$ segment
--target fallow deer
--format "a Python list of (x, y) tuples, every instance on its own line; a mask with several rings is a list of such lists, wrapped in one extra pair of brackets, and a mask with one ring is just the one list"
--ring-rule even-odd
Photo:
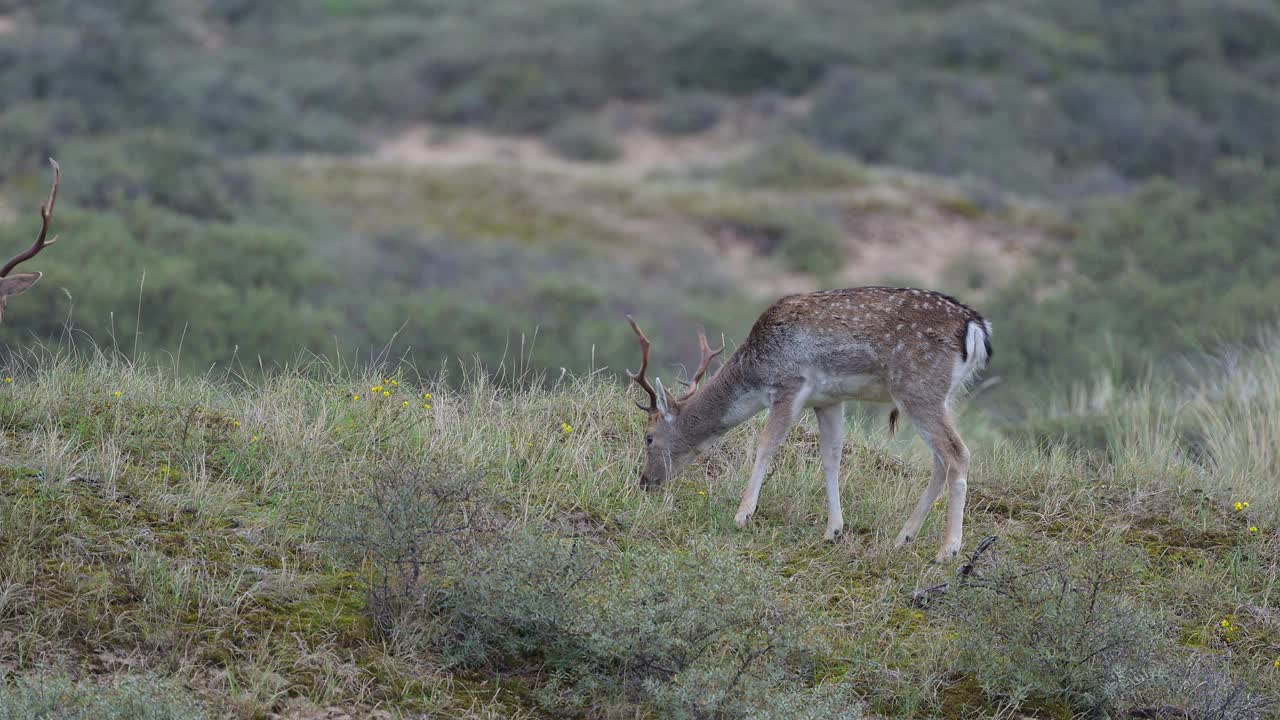
[(826, 291), (783, 297), (762, 313), (745, 341), (714, 375), (704, 381), (710, 362), (725, 349), (711, 350), (703, 331), (698, 334), (702, 359), (683, 396), (676, 397), (655, 378), (656, 387), (646, 379), (650, 342), (630, 315), (626, 316), (639, 340), (643, 356), (639, 373), (627, 373), (650, 396), (648, 405), (636, 402), (649, 416), (645, 437), (646, 457), (639, 483), (646, 487), (658, 486), (676, 476), (706, 447), (734, 427), (768, 408), (768, 420), (758, 440), (754, 466), (735, 519), (743, 527), (753, 515), (772, 457), (805, 407), (814, 409), (819, 426), (821, 459), (827, 485), (828, 515), (825, 537), (834, 540), (844, 528), (838, 484), (844, 429), (843, 402), (853, 400), (893, 403), (889, 425), (895, 426), (899, 410), (905, 413), (933, 452), (932, 479), (897, 538), (897, 547), (915, 539), (944, 485), (950, 488), (944, 540), (936, 560), (940, 562), (959, 554), (970, 453), (956, 430), (951, 403), (992, 357), (990, 323), (975, 310), (946, 295), (920, 289), (869, 287)]
[(57, 236), (46, 240), (60, 181), (60, 168), (56, 161), (50, 158), (54, 173), (54, 179), (48, 199), (41, 207), (42, 225), (34, 244), (29, 248), (10, 259), (0, 270), (0, 321), (10, 297), (24, 292), (34, 285), (43, 275), (39, 272), (27, 272), (10, 275), (16, 266), (32, 258), (42, 250), (57, 241)]

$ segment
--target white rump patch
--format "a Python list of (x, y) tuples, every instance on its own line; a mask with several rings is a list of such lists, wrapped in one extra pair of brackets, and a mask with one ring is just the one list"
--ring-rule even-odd
[(985, 367), (988, 361), (987, 345), (991, 336), (992, 328), (990, 321), (985, 321), (981, 324), (974, 321), (968, 321), (966, 330), (965, 343), (967, 359), (962, 360), (958, 356), (953, 370), (950, 394), (952, 396), (967, 389), (976, 377), (977, 373)]

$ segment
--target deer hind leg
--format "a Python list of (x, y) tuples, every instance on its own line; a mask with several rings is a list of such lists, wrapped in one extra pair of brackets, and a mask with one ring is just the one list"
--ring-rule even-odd
[(921, 528), (944, 485), (949, 489), (948, 506), (942, 547), (934, 560), (940, 562), (956, 557), (961, 550), (963, 518), (967, 489), (967, 476), (970, 454), (956, 430), (949, 412), (942, 408), (932, 411), (913, 411), (909, 407), (906, 411), (933, 453), (933, 470), (930, 483), (898, 537), (896, 545), (900, 546), (918, 537)]
[(918, 537), (922, 527), (934, 503), (940, 494), (945, 484), (946, 473), (944, 461), (935, 450), (933, 456), (933, 469), (930, 481), (912, 513), (896, 539), (895, 546), (900, 548)]
[(835, 540), (843, 530), (844, 526), (840, 496), (839, 479), (843, 445), (844, 421), (844, 408), (842, 403), (815, 409), (820, 433), (820, 452), (827, 490), (828, 517), (824, 538), (828, 540)]
[(735, 520), (739, 527), (745, 526), (756, 510), (760, 491), (774, 454), (796, 421), (808, 393), (801, 389), (795, 393), (781, 394), (772, 403), (766, 425), (758, 440), (755, 460), (749, 482), (744, 492)]

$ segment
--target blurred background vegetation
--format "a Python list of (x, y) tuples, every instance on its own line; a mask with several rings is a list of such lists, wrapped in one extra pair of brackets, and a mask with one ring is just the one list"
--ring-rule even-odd
[[(31, 244), (54, 156), (65, 172), (53, 229), (63, 240), (27, 265), (46, 279), (7, 309), (0, 332), (8, 349), (0, 402), (0, 596), (0, 716), (198, 718), (194, 695), (232, 717), (347, 717), (338, 706), (463, 717), (862, 717), (1058, 717), (1263, 717), (1280, 681), (1280, 618), (1274, 610), (1280, 553), (1280, 325), (1280, 3), (1253, 0), (0, 0), (0, 259)], [(887, 547), (930, 470), (920, 442), (883, 433), (884, 413), (850, 422), (846, 537), (818, 545), (823, 489), (808, 426), (780, 453), (761, 514), (741, 533), (729, 514), (753, 455), (751, 427), (738, 430), (662, 496), (638, 492), (634, 480), (642, 417), (620, 401), (620, 370), (639, 359), (624, 313), (644, 324), (664, 372), (696, 358), (696, 326), (740, 342), (760, 311), (782, 293), (867, 284), (910, 284), (946, 290), (994, 320), (996, 356), (961, 421), (976, 458), (966, 537), (1001, 537), (971, 579), (932, 599), (909, 592), (953, 577), (951, 566), (930, 564), (931, 542), (894, 554)]]
[(979, 400), (1009, 410), (1043, 394), (1045, 384), (1092, 380), (1101, 371), (1130, 380), (1254, 338), (1279, 306), (1280, 8), (1267, 0), (986, 1), (683, 0), (280, 0), (0, 0), (0, 244), (15, 251), (31, 241), (51, 154), (66, 170), (56, 227), (64, 242), (30, 265), (48, 273), (44, 284), (5, 314), (8, 342), (75, 336), (201, 372), (214, 365), (272, 366), (310, 354), (403, 357), (428, 370), (451, 358), (521, 361), (533, 370), (620, 368), (635, 358), (623, 312), (641, 317), (665, 362), (693, 359), (695, 325), (741, 339), (759, 310), (781, 292), (874, 282), (923, 284), (954, 292), (995, 319), (997, 384)]

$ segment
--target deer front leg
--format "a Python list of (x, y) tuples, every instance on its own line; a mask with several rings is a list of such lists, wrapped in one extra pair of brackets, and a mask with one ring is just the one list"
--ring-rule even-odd
[(808, 393), (803, 388), (791, 394), (779, 394), (772, 403), (766, 425), (758, 440), (755, 462), (748, 485), (744, 492), (735, 520), (739, 527), (744, 527), (756, 510), (760, 491), (774, 454), (797, 419)]
[(844, 524), (841, 506), (839, 483), (840, 464), (842, 455), (844, 424), (844, 412), (843, 403), (815, 409), (819, 427), (821, 459), (827, 487), (828, 516), (824, 539), (834, 541), (843, 530)]

